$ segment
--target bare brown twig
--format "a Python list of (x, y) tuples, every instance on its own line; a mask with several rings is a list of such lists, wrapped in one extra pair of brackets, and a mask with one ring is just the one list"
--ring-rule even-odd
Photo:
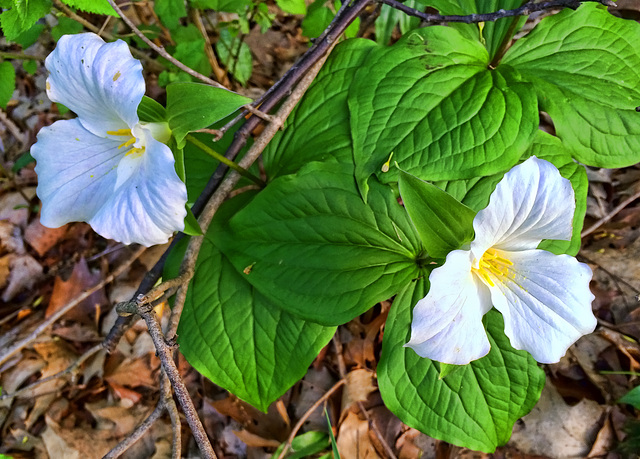
[(610, 0), (556, 0), (536, 3), (531, 1), (518, 8), (510, 10), (506, 10), (502, 9), (496, 12), (480, 14), (462, 15), (443, 15), (426, 13), (403, 4), (397, 0), (376, 0), (379, 2), (390, 6), (411, 16), (417, 17), (426, 22), (433, 23), (447, 23), (452, 22), (469, 24), (483, 22), (492, 22), (504, 18), (518, 16), (529, 15), (535, 12), (556, 8), (566, 7), (575, 9), (580, 6), (583, 1), (593, 1), (611, 7), (616, 6), (614, 2)]
[(121, 18), (132, 30), (135, 34), (157, 53), (182, 70), (192, 76), (212, 86), (227, 90), (228, 88), (183, 64), (172, 56), (163, 48), (157, 45), (146, 37), (128, 17), (124, 13), (116, 3), (115, 0), (107, 0)]
[(340, 379), (337, 383), (333, 385), (330, 389), (311, 406), (298, 421), (293, 428), (285, 444), (285, 446), (279, 455), (277, 459), (283, 459), (290, 448), (291, 444), (298, 432), (305, 422), (313, 412), (333, 394), (339, 388), (346, 383), (346, 379)]
[(605, 224), (621, 211), (634, 201), (640, 198), (640, 191), (638, 191), (618, 205), (618, 206), (587, 229), (582, 232), (580, 236), (583, 238), (591, 234), (603, 225)]

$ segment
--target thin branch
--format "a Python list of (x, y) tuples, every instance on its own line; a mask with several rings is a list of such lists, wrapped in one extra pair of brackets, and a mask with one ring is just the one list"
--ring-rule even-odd
[(587, 229), (581, 233), (581, 239), (591, 234), (603, 225), (610, 221), (612, 218), (634, 201), (640, 198), (640, 190), (628, 198), (621, 203), (614, 209)]
[[(535, 12), (556, 8), (568, 7), (574, 9), (578, 8), (584, 1), (570, 0), (555, 0), (538, 3), (531, 1), (520, 7), (515, 9), (509, 10), (500, 9), (499, 11), (491, 13), (464, 15), (443, 15), (426, 13), (410, 7), (397, 0), (376, 0), (408, 15), (417, 17), (426, 22), (433, 23), (448, 23), (453, 22), (469, 24), (483, 22), (493, 22), (503, 18), (517, 16), (527, 16)], [(583, 0), (586, 1), (593, 1), (609, 7), (615, 7), (616, 5), (612, 0)]]
[(163, 368), (169, 379), (187, 420), (200, 451), (205, 458), (216, 458), (216, 456), (188, 392), (186, 386), (181, 377), (172, 355), (173, 347), (168, 345), (162, 332), (159, 320), (153, 309), (152, 304), (139, 305), (138, 313), (145, 321)]
[[(259, 106), (262, 112), (267, 113), (281, 101), (320, 58), (326, 54), (328, 49), (334, 47), (336, 42), (346, 29), (363, 11), (366, 7), (372, 4), (373, 0), (355, 0), (351, 5), (349, 1), (344, 2), (337, 14), (324, 32), (315, 40), (314, 44), (275, 84), (253, 103), (254, 108)], [(261, 120), (255, 117), (250, 117), (244, 125), (236, 132), (234, 141), (227, 151), (226, 157), (233, 160), (245, 144), (250, 134), (257, 126)], [(224, 126), (220, 130), (223, 134), (232, 126), (242, 119), (249, 112), (245, 111)]]
[(255, 176), (234, 162), (229, 160), (224, 156), (220, 154), (204, 143), (188, 133), (185, 139), (218, 161), (226, 165), (237, 172), (244, 177), (254, 182), (262, 188), (266, 185), (261, 179)]
[(312, 413), (334, 393), (334, 392), (347, 382), (345, 379), (341, 379), (333, 386), (308, 409), (305, 413), (298, 421), (293, 428), (287, 440), (283, 449), (277, 459), (283, 459), (291, 446), (291, 444), (298, 432), (309, 417)]
[(165, 408), (162, 402), (160, 400), (151, 414), (130, 434), (104, 456), (103, 459), (115, 459), (121, 456), (128, 449), (142, 437), (161, 416)]
[(122, 20), (131, 28), (134, 33), (150, 47), (160, 55), (185, 72), (194, 77), (212, 86), (227, 90), (229, 91), (229, 89), (217, 82), (204, 75), (203, 75), (180, 62), (172, 56), (163, 48), (157, 45), (146, 37), (128, 17), (124, 13), (115, 2), (115, 0), (107, 0), (108, 2), (119, 15)]
[(0, 108), (0, 123), (4, 124), (13, 137), (19, 142), (21, 147), (26, 144), (25, 135), (20, 129), (14, 122), (14, 121), (10, 119), (4, 110)]
[(0, 58), (12, 59), (23, 60), (35, 60), (42, 61), (45, 59), (44, 57), (29, 55), (22, 53), (17, 53), (2, 51), (0, 51)]
[(37, 339), (38, 336), (47, 329), (61, 317), (91, 295), (105, 286), (109, 284), (118, 276), (123, 272), (138, 258), (139, 258), (146, 249), (146, 247), (139, 247), (130, 258), (115, 269), (110, 275), (93, 287), (89, 289), (58, 310), (48, 318), (26, 337), (16, 343), (0, 355), (0, 366), (12, 356)]
[[(328, 54), (318, 60), (296, 87), (290, 96), (283, 104), (277, 113), (273, 122), (269, 124), (255, 141), (252, 146), (238, 164), (242, 168), (248, 169), (259, 156), (270, 141), (283, 124), (297, 103), (311, 84), (327, 58)], [(176, 296), (169, 323), (166, 336), (168, 340), (174, 340), (186, 296), (187, 288), (195, 270), (195, 265), (200, 248), (204, 239), (203, 235), (191, 239), (181, 268), (181, 272), (187, 280), (179, 290)], [(241, 176), (233, 170), (212, 196), (203, 210), (198, 220), (201, 229), (205, 234), (215, 213), (227, 196), (237, 184)], [(330, 52), (337, 42), (335, 42), (326, 50)]]
[[(134, 301), (140, 295), (147, 293), (155, 285), (162, 275), (165, 263), (168, 256), (172, 249), (177, 245), (184, 235), (183, 233), (178, 233), (173, 239), (171, 243), (157, 262), (145, 275), (138, 287), (131, 300)], [(133, 322), (134, 316), (118, 316), (118, 318), (105, 338), (102, 343), (103, 348), (109, 353), (113, 352), (124, 333)]]
[(163, 403), (170, 417), (172, 428), (172, 459), (179, 459), (181, 456), (181, 434), (182, 428), (179, 413), (172, 395), (172, 387), (166, 374), (163, 370), (162, 373), (160, 388), (160, 392)]
[(199, 30), (202, 37), (205, 41), (205, 52), (217, 80), (224, 86), (229, 86), (230, 82), (226, 71), (220, 67), (220, 66), (213, 50), (210, 39), (203, 22), (200, 12), (197, 8), (193, 8), (191, 12), (193, 21)]

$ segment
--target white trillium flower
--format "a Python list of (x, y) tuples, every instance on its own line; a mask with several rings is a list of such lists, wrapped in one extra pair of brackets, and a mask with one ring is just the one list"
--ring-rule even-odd
[(427, 295), (414, 307), (410, 341), (406, 346), (413, 348), (420, 356), (448, 364), (463, 365), (488, 354), (490, 346), (481, 318), (494, 306), (504, 317), (506, 335), (514, 348), (528, 351), (538, 363), (556, 363), (578, 338), (593, 331), (597, 323), (590, 306), (594, 297), (588, 288), (592, 273), (589, 267), (568, 255), (557, 255), (536, 248), (543, 239), (570, 240), (572, 236), (572, 222), (575, 210), (574, 192), (569, 181), (561, 176), (556, 167), (547, 161), (533, 157), (510, 170), (498, 184), (487, 207), (479, 212), (474, 219), (475, 239), (467, 250), (454, 250), (447, 255), (444, 265), (433, 270), (429, 278), (431, 287)]
[(183, 230), (186, 213), (187, 190), (175, 171), (173, 153), (165, 143), (171, 136), (166, 123), (141, 123), (136, 112), (146, 89), (140, 62), (133, 58), (124, 41), (106, 43), (96, 34), (63, 35), (54, 51), (47, 57), (45, 64), (50, 74), (46, 82), (47, 94), (52, 101), (62, 103), (78, 115), (76, 119), (58, 121), (40, 131), (30, 153), (37, 160), (36, 170), (38, 177), (37, 194), (42, 202), (41, 223), (48, 227), (58, 227), (72, 221), (86, 221), (101, 236), (129, 244), (138, 243), (148, 246), (166, 242), (174, 231)]

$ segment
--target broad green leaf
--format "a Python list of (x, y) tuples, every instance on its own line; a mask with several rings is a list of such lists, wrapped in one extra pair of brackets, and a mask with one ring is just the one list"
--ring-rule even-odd
[(58, 24), (51, 29), (51, 35), (53, 39), (57, 42), (63, 35), (68, 35), (77, 34), (83, 31), (83, 26), (76, 21), (65, 16), (60, 16), (58, 19)]
[(632, 405), (635, 409), (640, 410), (640, 385), (631, 390), (626, 394), (618, 400), (618, 403), (628, 404)]
[(528, 353), (512, 349), (504, 333), (502, 316), (493, 310), (488, 313), (484, 320), (492, 350), (488, 355), (447, 375), (443, 380), (439, 378), (440, 369), (438, 363), (418, 356), (412, 349), (403, 347), (409, 341), (412, 307), (427, 294), (427, 281), (423, 278), (408, 286), (394, 301), (387, 320), (381, 358), (377, 368), (379, 388), (386, 406), (406, 424), (434, 438), (478, 451), (491, 452), (508, 441), (515, 421), (530, 411), (538, 400), (545, 381), (544, 373)]
[(298, 15), (302, 15), (306, 14), (307, 10), (306, 5), (304, 0), (276, 0), (276, 3), (280, 9), (287, 13)]
[(187, 16), (184, 0), (155, 0), (154, 5), (154, 10), (162, 22), (167, 28), (172, 29), (176, 28), (180, 23), (180, 19)]
[(517, 69), (524, 78), (532, 82), (542, 110), (551, 116), (558, 136), (579, 162), (598, 167), (621, 167), (640, 162), (640, 113), (634, 111), (640, 102), (640, 23), (613, 17), (605, 8), (593, 3), (585, 3), (575, 11), (567, 10), (544, 19), (525, 37), (517, 41), (504, 57), (503, 62)]
[(472, 240), (474, 236), (473, 223), (475, 212), (444, 191), (432, 184), (425, 182), (401, 170), (398, 184), (401, 197), (411, 220), (420, 236), (429, 256), (436, 258), (444, 258), (450, 251), (460, 248), (463, 244)]
[(308, 13), (303, 20), (301, 26), (303, 35), (310, 38), (315, 38), (321, 35), (322, 33), (330, 23), (335, 15), (328, 7), (322, 6), (322, 7), (311, 9), (310, 7)]
[(251, 99), (226, 90), (196, 83), (177, 83), (167, 86), (167, 107), (168, 121), (179, 148), (184, 147), (184, 138), (189, 132), (204, 128), (229, 115), (245, 104), (250, 103)]
[(220, 248), (237, 269), (261, 293), (284, 309), (302, 318), (327, 325), (342, 324), (372, 307), (375, 303), (391, 297), (412, 279), (420, 275), (418, 261), (422, 259), (423, 250), (405, 211), (398, 203), (389, 187), (373, 182), (368, 206), (363, 202), (357, 190), (351, 172), (338, 164), (313, 163), (296, 174), (280, 177), (272, 182), (246, 207), (231, 219), (228, 232), (220, 235)]
[(6, 109), (7, 105), (11, 98), (15, 89), (15, 69), (10, 61), (2, 61), (0, 64), (0, 108)]
[(228, 27), (220, 29), (220, 36), (216, 46), (216, 51), (221, 62), (237, 81), (245, 85), (251, 76), (252, 72), (253, 60), (249, 46), (244, 42), (241, 36), (237, 33), (232, 33)]
[(108, 15), (118, 17), (118, 15), (115, 11), (109, 4), (107, 0), (60, 0), (69, 6), (86, 12), (98, 14)]
[(559, 139), (542, 131), (538, 131), (535, 140), (525, 155), (524, 159), (534, 155), (541, 159), (544, 159), (554, 164), (559, 170), (562, 176), (570, 180), (575, 194), (576, 208), (573, 220), (573, 233), (571, 241), (544, 240), (540, 243), (539, 248), (558, 254), (566, 253), (574, 256), (578, 253), (581, 243), (580, 234), (582, 230), (586, 213), (588, 186), (588, 180), (585, 167), (572, 159), (570, 153)]
[(215, 246), (215, 240), (221, 229), (218, 223), (229, 218), (229, 207), (237, 207), (236, 201), (247, 201), (249, 197), (241, 195), (221, 209), (216, 220), (207, 233), (198, 257), (195, 274), (188, 292), (178, 331), (180, 349), (187, 359), (201, 374), (263, 411), (304, 375), (317, 354), (333, 336), (335, 329), (304, 321), (289, 314), (267, 299), (247, 282), (245, 274), (238, 273), (228, 260)]
[(161, 122), (166, 121), (167, 117), (166, 110), (163, 106), (154, 100), (146, 96), (143, 96), (142, 100), (138, 107), (137, 112), (140, 120), (144, 122)]
[(45, 16), (51, 9), (51, 4), (50, 0), (13, 0), (13, 7), (0, 13), (0, 25), (7, 40), (11, 41), (15, 40), (18, 36), (32, 27), (36, 21)]
[(189, 1), (193, 7), (203, 9), (212, 9), (221, 12), (242, 13), (252, 4), (251, 0), (189, 0)]
[(42, 33), (46, 25), (37, 23), (22, 33), (13, 40), (14, 41), (22, 46), (23, 50), (27, 48), (34, 44)]
[(383, 183), (397, 181), (397, 171), (382, 172), (381, 168), (392, 152), (400, 168), (424, 180), (461, 179), (493, 174), (514, 165), (529, 145), (538, 125), (536, 102), (529, 83), (521, 83), (519, 74), (506, 66), (489, 71), (487, 52), (479, 42), (470, 41), (451, 28), (436, 26), (411, 32), (405, 39), (390, 47), (373, 49), (357, 73), (349, 94), (356, 177), (360, 189), (366, 198), (368, 177), (375, 173)]
[(369, 40), (356, 39), (345, 41), (337, 45), (301, 101), (288, 118), (283, 131), (277, 134), (269, 144), (264, 153), (264, 167), (271, 180), (276, 176), (294, 173), (306, 164), (313, 161), (334, 161), (345, 164), (345, 167), (353, 168), (352, 147), (347, 100), (348, 90), (357, 69), (361, 65), (367, 54), (376, 45)]
[[(289, 453), (284, 456), (287, 459), (300, 459), (305, 458), (324, 450), (329, 445), (330, 439), (329, 435), (325, 432), (313, 431), (309, 431), (295, 437), (292, 441), (289, 450), (288, 448)], [(276, 450), (271, 457), (271, 459), (277, 459), (286, 445), (283, 442)]]
[(28, 60), (23, 60), (22, 65), (23, 69), (31, 75), (35, 75), (36, 72), (38, 68), (38, 64), (36, 60), (32, 60), (26, 59)]
[(206, 44), (204, 39), (201, 35), (196, 26), (190, 23), (185, 27), (178, 27), (171, 31), (176, 44), (175, 50), (172, 55), (181, 62), (191, 68), (203, 74), (208, 75), (211, 71), (211, 66), (205, 52), (205, 48)]
[[(457, 30), (468, 39), (480, 41), (486, 46), (489, 56), (493, 59), (503, 41), (508, 40), (509, 28), (515, 22), (511, 35), (522, 27), (526, 21), (526, 16), (505, 18), (493, 22), (467, 24), (461, 23), (449, 23), (449, 26)], [(463, 15), (489, 13), (497, 12), (501, 9), (508, 10), (518, 8), (523, 4), (523, 0), (418, 0), (422, 3), (437, 9), (442, 15)]]

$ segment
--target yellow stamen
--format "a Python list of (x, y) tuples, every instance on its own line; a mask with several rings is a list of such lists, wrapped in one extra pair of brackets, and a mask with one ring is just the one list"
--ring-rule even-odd
[(510, 272), (509, 267), (514, 265), (513, 263), (499, 254), (496, 249), (489, 248), (483, 255), (480, 260), (477, 268), (472, 268), (472, 271), (484, 280), (489, 285), (493, 287), (495, 285), (493, 277), (499, 280), (502, 278), (513, 278), (513, 273)]
[(118, 149), (122, 148), (123, 147), (127, 147), (135, 143), (136, 141), (135, 137), (132, 137), (126, 141), (120, 145), (119, 144)]
[(107, 131), (108, 136), (109, 135), (120, 136), (131, 136), (132, 134), (130, 129), (119, 129), (115, 131)]

